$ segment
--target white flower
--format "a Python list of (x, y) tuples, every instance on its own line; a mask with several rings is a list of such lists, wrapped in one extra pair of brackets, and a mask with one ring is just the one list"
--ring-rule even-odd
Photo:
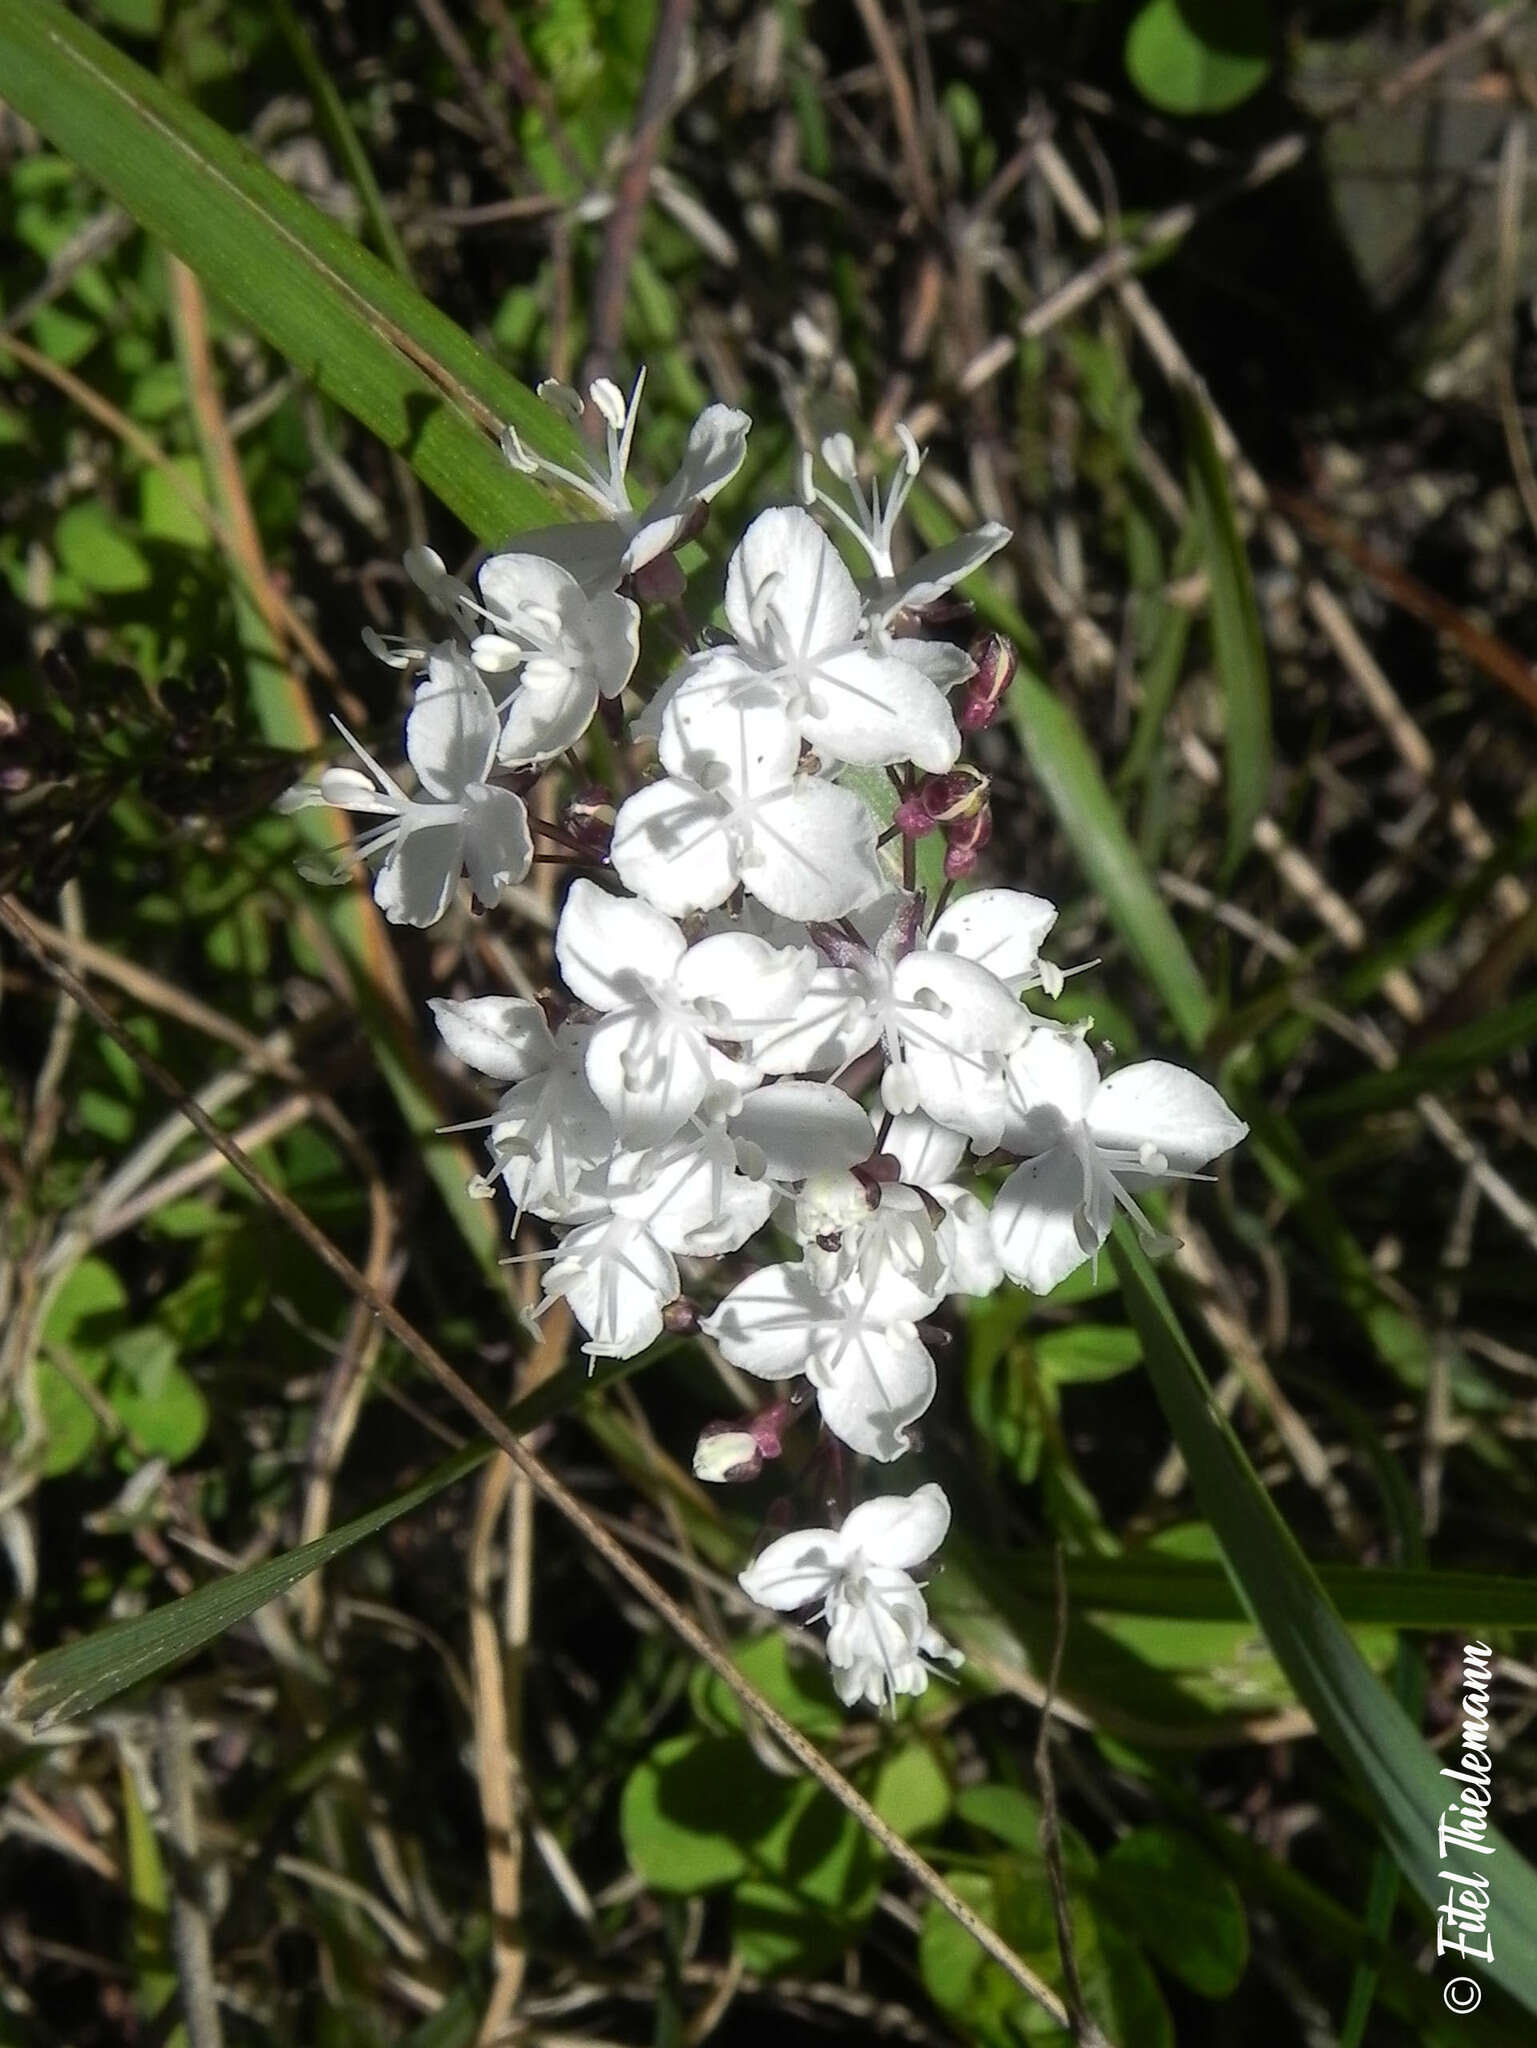
[(950, 1524), (950, 1505), (939, 1486), (929, 1483), (907, 1497), (883, 1496), (856, 1506), (839, 1529), (803, 1529), (776, 1539), (738, 1576), (741, 1587), (754, 1601), (784, 1613), (819, 1603), (828, 1623), (828, 1658), (835, 1686), (845, 1706), (864, 1701), (878, 1707), (893, 1707), (897, 1696), (922, 1694), (934, 1660), (957, 1666), (963, 1658), (929, 1626), (926, 1601), (910, 1573), (937, 1550)]
[(780, 916), (799, 919), (838, 917), (879, 895), (885, 884), (876, 858), (874, 817), (855, 794), (817, 777), (797, 773), (800, 747), (793, 728), (776, 705), (726, 707), (725, 716), (710, 722), (719, 753), (690, 748), (679, 729), (664, 725), (660, 753), (671, 773), (642, 789), (619, 807), (610, 854), (620, 880), (649, 903), (672, 914), (718, 907), (739, 884)]
[(836, 927), (818, 931), (817, 941), (830, 958), (830, 973), (810, 982), (787, 1032), (765, 1035), (757, 1051), (762, 1065), (780, 1070), (791, 1056), (807, 1065), (843, 1065), (880, 1041), (888, 1059), (880, 1090), (885, 1107), (895, 1115), (921, 1107), (942, 1123), (964, 1110), (968, 1097), (996, 1088), (1004, 1054), (1025, 1039), (1033, 1022), (998, 975), (946, 943), (937, 948), (918, 931), (919, 897), (900, 897), (875, 906), (854, 924), (867, 934), (876, 933), (874, 944), (860, 944)]
[(699, 1112), (729, 1114), (760, 1078), (756, 1069), (716, 1048), (713, 1038), (740, 1045), (757, 1029), (789, 1014), (816, 965), (809, 949), (777, 949), (747, 934), (720, 934), (691, 947), (674, 922), (646, 904), (610, 895), (590, 881), (578, 878), (569, 891), (556, 933), (556, 952), (567, 989), (602, 1014), (586, 1049), (586, 1076), (626, 1144), (660, 1144)]
[(540, 1312), (561, 1295), (590, 1337), (583, 1349), (591, 1356), (634, 1356), (662, 1332), (664, 1307), (677, 1296), (680, 1283), (674, 1255), (715, 1256), (736, 1249), (764, 1223), (776, 1197), (771, 1184), (751, 1182), (736, 1172), (734, 1147), (718, 1128), (699, 1137), (679, 1137), (651, 1150), (621, 1152), (584, 1180), (571, 1216), (572, 1224), (546, 1273)]
[[(461, 871), (467, 871), (476, 896), (487, 905), (498, 903), (506, 886), (525, 877), (532, 862), (532, 846), (524, 803), (515, 793), (487, 784), (495, 759), (500, 724), (487, 688), (460, 650), (445, 646), (434, 651), (405, 727), (406, 755), (422, 791), (410, 797), (345, 728), (339, 728), (366, 770), (337, 766), (324, 771), (318, 785), (301, 784), (289, 791), (280, 808), (295, 809), (321, 803), (385, 820), (357, 840), (354, 851), (365, 858), (384, 855), (374, 886), (374, 896), (390, 923), (430, 926), (444, 914)], [(321, 878), (340, 881), (345, 866)]]
[(1117, 1204), (1144, 1230), (1148, 1228), (1128, 1190), (1164, 1177), (1189, 1177), (1240, 1141), (1248, 1129), (1206, 1081), (1161, 1060), (1138, 1063), (1101, 1080), (1093, 1054), (1076, 1034), (1039, 1031), (1007, 1063), (1011, 1111), (1003, 1142), (1007, 1149), (1032, 1155), (1003, 1183), (992, 1209), (994, 1241), (1005, 1272), (1033, 1292), (1045, 1293), (1097, 1252), (1107, 1240)]
[[(947, 958), (983, 971), (1017, 998), (1024, 988), (1041, 987), (1055, 997), (1062, 985), (1061, 971), (1039, 957), (1039, 947), (1057, 919), (1055, 907), (1046, 900), (1020, 891), (995, 888), (975, 891), (957, 900), (936, 919), (921, 942), (927, 959)], [(921, 1108), (939, 1122), (970, 1137), (979, 1152), (998, 1146), (1009, 1111), (1001, 1062), (977, 1055), (997, 1048), (951, 1046), (931, 1031), (926, 1037), (912, 1034), (905, 1050), (910, 1080), (894, 1084), (904, 1091), (898, 1109)], [(1012, 1044), (1019, 1044), (1034, 1026), (1028, 1012), (1016, 1011), (1019, 1027)]]
[[(988, 560), (1010, 537), (1010, 529), (992, 520), (921, 557), (913, 566), (899, 574), (894, 563), (893, 542), (896, 526), (921, 467), (923, 456), (907, 426), (899, 422), (895, 430), (903, 448), (902, 464), (889, 482), (884, 503), (877, 484), (872, 483), (867, 497), (859, 478), (853, 443), (847, 434), (831, 435), (821, 443), (822, 460), (850, 495), (852, 510), (814, 484), (811, 454), (803, 454), (801, 494), (806, 504), (820, 503), (858, 543), (870, 560), (872, 576), (861, 585), (868, 621), (877, 637), (898, 611), (927, 605)], [(974, 665), (962, 655), (962, 666), (943, 680), (962, 680)], [(930, 644), (898, 642), (902, 646)]]
[(758, 1377), (777, 1381), (805, 1374), (816, 1388), (823, 1422), (852, 1450), (888, 1463), (908, 1449), (907, 1427), (929, 1407), (936, 1387), (933, 1361), (918, 1335), (915, 1320), (933, 1310), (942, 1296), (887, 1268), (872, 1287), (856, 1277), (823, 1293), (808, 1266), (780, 1264), (758, 1270), (734, 1287), (701, 1326), (717, 1340), (728, 1362)]
[(523, 550), (491, 556), (481, 567), (478, 578), (488, 629), (471, 642), (471, 655), (479, 670), (497, 675), (517, 669), (517, 686), (500, 707), (505, 717), (497, 755), (504, 764), (546, 762), (574, 744), (589, 724), (600, 696), (619, 696), (633, 672), (639, 649), (639, 607), (607, 589), (589, 595), (571, 573), (557, 562)]
[(993, 1239), (990, 1212), (975, 1193), (956, 1178), (966, 1151), (966, 1138), (917, 1112), (892, 1118), (881, 1149), (900, 1163), (902, 1182), (931, 1196), (944, 1211), (935, 1239), (944, 1265), (947, 1294), (991, 1295), (1004, 1275)]
[(552, 1035), (539, 1004), (519, 998), (487, 996), (461, 1000), (431, 999), (429, 1004), (449, 1052), (491, 1079), (510, 1083), (488, 1120), (494, 1171), (502, 1176), (518, 1208), (546, 1217), (564, 1216), (575, 1199), (579, 1176), (608, 1158), (615, 1146), (614, 1126), (585, 1079), (585, 1052), (591, 1029), (566, 1022)]
[(864, 643), (859, 590), (827, 537), (803, 509), (783, 506), (761, 513), (748, 528), (729, 563), (724, 606), (736, 644), (711, 649), (684, 668), (662, 707), (673, 716), (700, 720), (731, 703), (780, 703), (797, 733), (824, 757), (847, 763), (874, 765), (911, 761), (931, 773), (948, 769), (958, 757), (960, 736), (942, 692), (916, 665), (899, 655), (906, 642), (875, 649)]
[[(661, 492), (639, 513), (632, 506), (626, 477), (645, 372), (641, 369), (627, 403), (613, 382), (600, 378), (589, 388), (589, 397), (605, 423), (606, 468), (584, 462), (579, 472), (530, 453), (512, 426), (505, 428), (501, 442), (506, 459), (519, 471), (564, 485), (597, 506), (599, 520), (553, 526), (518, 535), (519, 552), (546, 556), (567, 568), (588, 591), (614, 590), (622, 577), (646, 565), (678, 542), (699, 507), (709, 502), (734, 477), (744, 458), (750, 419), (745, 413), (719, 403), (708, 406), (693, 423), (679, 470)], [(539, 396), (570, 418), (579, 417), (584, 406), (573, 389), (550, 380), (539, 387)]]
[(870, 1156), (874, 1140), (865, 1112), (849, 1095), (831, 1084), (791, 1079), (754, 1089), (728, 1124), (743, 1171), (776, 1182), (802, 1182), (812, 1176), (840, 1172)]

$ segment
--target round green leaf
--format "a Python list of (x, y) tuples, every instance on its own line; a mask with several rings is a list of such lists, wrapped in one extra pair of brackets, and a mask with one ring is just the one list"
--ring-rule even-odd
[[(793, 1725), (815, 1738), (840, 1734), (848, 1719), (833, 1693), (825, 1664), (792, 1645), (785, 1633), (776, 1630), (746, 1642), (733, 1650), (733, 1663)], [(691, 1686), (691, 1704), (706, 1726), (717, 1732), (740, 1730), (743, 1724), (739, 1703), (724, 1683), (705, 1666), (696, 1668)]]
[(153, 579), (150, 565), (140, 549), (112, 521), (103, 506), (91, 499), (70, 506), (59, 518), (53, 535), (61, 566), (88, 590), (111, 595), (132, 593), (147, 588)]
[(96, 1440), (99, 1426), (95, 1412), (75, 1386), (53, 1365), (43, 1360), (36, 1367), (35, 1393), (42, 1426), (44, 1447), (41, 1463), (42, 1476), (52, 1478), (72, 1470), (88, 1456)]
[(1241, 1898), (1228, 1874), (1189, 1837), (1162, 1828), (1141, 1828), (1122, 1838), (1102, 1861), (1093, 1884), (1097, 1905), (1125, 1931), (1140, 1937), (1158, 1961), (1193, 1990), (1209, 1998), (1226, 1998), (1238, 1984), (1248, 1960), (1248, 1931)]
[(941, 1825), (951, 1811), (952, 1793), (948, 1777), (932, 1747), (922, 1739), (912, 1739), (879, 1758), (869, 1793), (875, 1811), (908, 1841)]
[(790, 1810), (796, 1787), (792, 1781), (773, 1777), (759, 1762), (743, 1736), (689, 1734), (661, 1743), (629, 1777), (621, 1797), (620, 1832), (632, 1864), (652, 1889), (687, 1894), (725, 1884), (748, 1874), (751, 1851)]
[(1131, 23), (1125, 47), (1126, 72), (1145, 99), (1165, 112), (1182, 115), (1206, 115), (1226, 112), (1254, 94), (1272, 70), (1272, 27), (1267, 0), (1149, 0)]
[(752, 1874), (735, 1888), (732, 1919), (733, 1943), (745, 1968), (757, 1974), (821, 1971), (857, 1939), (876, 1902), (884, 1860), (857, 1823), (818, 1786), (802, 1780), (795, 1786), (787, 1813), (751, 1852)]

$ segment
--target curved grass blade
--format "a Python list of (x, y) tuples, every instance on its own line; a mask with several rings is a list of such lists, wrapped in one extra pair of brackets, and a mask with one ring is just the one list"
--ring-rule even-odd
[(1188, 389), (1179, 392), (1187, 446), (1190, 498), (1202, 544), (1209, 589), (1209, 622), (1215, 662), (1225, 693), (1227, 724), (1225, 756), (1228, 809), (1224, 868), (1231, 875), (1249, 846), (1255, 824), (1267, 805), (1272, 765), (1270, 689), (1263, 640), (1248, 557), (1236, 520), (1226, 472), (1201, 397)]
[(549, 498), (504, 462), (493, 437), (503, 423), (514, 423), (533, 445), (570, 458), (577, 444), (555, 417), (455, 324), (272, 172), (249, 150), (51, 0), (0, 0), (0, 79), (6, 101), (197, 273), (220, 299), (325, 392), (410, 463), (426, 485), (487, 542), (550, 518)]
[[(1439, 1879), (1437, 1824), (1455, 1791), (1401, 1707), (1373, 1675), (1220, 1410), (1156, 1275), (1129, 1228), (1118, 1223), (1111, 1247), (1128, 1311), (1142, 1339), (1147, 1368), (1183, 1456), (1199, 1503), (1218, 1534), (1234, 1586), (1334, 1757), (1371, 1813), (1387, 1848), (1410, 1886), (1432, 1909), (1446, 1891)], [(1491, 1831), (1490, 1961), (1476, 1967), (1537, 2014), (1537, 1873), (1504, 1838)]]
[[(90, 1712), (129, 1688), (179, 1663), (349, 1549), (474, 1471), (493, 1454), (494, 1446), (481, 1440), (443, 1460), (414, 1485), (311, 1542), (228, 1575), (149, 1612), (112, 1623), (82, 1639), (29, 1660), (13, 1673), (0, 1697), (0, 1713), (40, 1731)], [(590, 1377), (584, 1366), (571, 1363), (507, 1411), (507, 1427), (522, 1435), (579, 1401), (591, 1390), (609, 1385), (635, 1371), (638, 1360), (613, 1361)]]

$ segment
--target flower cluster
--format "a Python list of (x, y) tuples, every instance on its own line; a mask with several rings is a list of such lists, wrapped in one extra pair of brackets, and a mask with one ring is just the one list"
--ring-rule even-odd
[[(654, 748), (656, 770), (630, 791), (588, 795), (548, 831), (576, 867), (555, 930), (560, 989), (537, 1001), (489, 993), (432, 1003), (445, 1048), (503, 1090), (488, 1119), (492, 1185), (554, 1232), (538, 1311), (564, 1298), (594, 1357), (633, 1357), (667, 1330), (704, 1332), (730, 1364), (773, 1389), (759, 1414), (705, 1431), (694, 1469), (708, 1480), (753, 1478), (814, 1413), (842, 1484), (848, 1451), (885, 1465), (903, 1457), (935, 1395), (944, 1303), (1013, 1282), (1044, 1293), (1101, 1250), (1119, 1206), (1151, 1237), (1134, 1195), (1151, 1182), (1199, 1173), (1246, 1129), (1200, 1077), (1155, 1060), (1103, 1075), (1085, 1028), (1050, 1014), (1064, 975), (1043, 953), (1057, 914), (1044, 898), (1002, 886), (965, 889), (991, 830), (987, 779), (959, 761), (963, 737), (991, 723), (1012, 676), (1012, 650), (992, 636), (966, 649), (937, 631), (966, 610), (946, 593), (1008, 538), (991, 524), (899, 569), (895, 525), (921, 459), (908, 436), (888, 491), (863, 486), (846, 436), (822, 444), (832, 492), (806, 463), (801, 504), (764, 510), (746, 527), (726, 570), (723, 632), (692, 648), (632, 720), (632, 737)], [(606, 433), (606, 468), (557, 469), (507, 434), (509, 460), (593, 501), (601, 518), (537, 531), (481, 564), (473, 591), (423, 552), (406, 567), (446, 627), (437, 646), (375, 648), (419, 677), (404, 736), (412, 792), (346, 735), (362, 767), (334, 766), (288, 800), (327, 803), (379, 819), (352, 851), (379, 862), (374, 894), (393, 921), (432, 924), (466, 875), (479, 903), (492, 907), (535, 858), (524, 795), (634, 676), (643, 603), (677, 604), (676, 553), (744, 458), (746, 416), (714, 405), (695, 423), (679, 475), (637, 513), (626, 480), (637, 402), (601, 381), (588, 394)], [(933, 1484), (867, 1500), (833, 1527), (780, 1535), (740, 1577), (745, 1592), (771, 1609), (820, 1608), (839, 1695), (879, 1703), (922, 1690), (933, 1664), (952, 1660), (911, 1574), (941, 1543), (950, 1508)], [(886, 769), (898, 792), (889, 833), (841, 777), (845, 767)], [(913, 884), (913, 843), (943, 833), (946, 888), (933, 904)], [(820, 506), (859, 549), (868, 573), (857, 580), (809, 508)], [(774, 1249), (726, 1279), (714, 1267), (762, 1235)], [(577, 417), (576, 394), (547, 385), (541, 395)]]

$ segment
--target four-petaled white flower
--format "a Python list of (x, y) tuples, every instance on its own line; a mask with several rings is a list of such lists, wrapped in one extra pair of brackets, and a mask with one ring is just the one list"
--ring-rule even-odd
[(471, 641), (471, 656), (482, 673), (498, 676), (516, 670), (516, 684), (501, 707), (504, 721), (497, 756), (505, 764), (544, 763), (576, 743), (591, 721), (600, 696), (613, 699), (623, 691), (638, 658), (640, 612), (633, 602), (607, 589), (590, 594), (559, 562), (522, 550), (492, 556), (481, 567), (478, 578), (487, 629)]
[(960, 1665), (963, 1657), (930, 1626), (925, 1598), (911, 1573), (938, 1549), (948, 1529), (951, 1509), (942, 1489), (929, 1482), (907, 1497), (883, 1496), (861, 1503), (839, 1527), (798, 1530), (772, 1541), (738, 1577), (751, 1599), (780, 1613), (815, 1607), (828, 1623), (827, 1652), (834, 1685), (845, 1706), (863, 1702), (890, 1710), (899, 1696), (922, 1694), (934, 1664)]
[[(501, 727), (487, 687), (458, 648), (435, 649), (405, 726), (406, 755), (421, 790), (410, 796), (344, 727), (340, 728), (364, 768), (328, 767), (317, 784), (296, 784), (279, 806), (291, 810), (320, 803), (384, 820), (357, 840), (354, 851), (365, 859), (383, 856), (374, 885), (374, 897), (390, 922), (425, 927), (442, 918), (460, 874), (467, 871), (476, 897), (488, 906), (498, 903), (506, 886), (524, 879), (532, 862), (532, 845), (524, 802), (513, 792), (489, 784)], [(341, 881), (347, 872), (344, 864), (318, 878)]]
[(675, 923), (646, 904), (614, 896), (581, 878), (572, 885), (557, 929), (556, 952), (565, 984), (574, 996), (602, 1014), (585, 1050), (587, 1078), (627, 1146), (655, 1145), (670, 1137), (702, 1109), (706, 1115), (729, 1114), (762, 1077), (750, 1063), (727, 1055), (714, 1041), (743, 1045), (757, 1029), (787, 1015), (816, 965), (809, 949), (777, 949), (747, 934), (720, 934), (690, 945)]
[(769, 909), (786, 918), (828, 918), (845, 914), (880, 894), (885, 884), (876, 858), (874, 817), (855, 794), (821, 778), (798, 773), (799, 740), (776, 706), (729, 705), (709, 721), (712, 746), (691, 746), (687, 728), (665, 723), (660, 750), (668, 774), (630, 797), (616, 815), (612, 846), (612, 863), (625, 886), (659, 909), (678, 915), (723, 904), (739, 883)]
[(725, 610), (735, 643), (707, 651), (685, 667), (661, 708), (675, 716), (704, 717), (731, 703), (777, 703), (795, 731), (823, 757), (849, 764), (878, 765), (910, 760), (931, 773), (950, 768), (959, 754), (959, 733), (941, 689), (913, 662), (900, 656), (911, 643), (898, 641), (879, 649), (865, 643), (859, 594), (853, 579), (820, 527), (799, 507), (779, 507), (763, 512), (749, 526), (728, 565)]
[(1117, 1205), (1125, 1209), (1139, 1230), (1151, 1234), (1129, 1191), (1163, 1178), (1190, 1178), (1245, 1137), (1248, 1128), (1201, 1077), (1162, 1061), (1141, 1062), (1101, 1079), (1093, 1053), (1077, 1034), (1041, 1030), (1007, 1062), (1011, 1113), (1001, 1141), (1009, 1151), (1031, 1155), (1004, 1181), (992, 1209), (994, 1242), (1005, 1273), (1033, 1292), (1046, 1293), (1099, 1251), (1109, 1235)]
[[(744, 412), (719, 403), (708, 406), (692, 424), (679, 470), (650, 503), (637, 512), (630, 499), (627, 474), (645, 371), (641, 369), (628, 401), (610, 380), (598, 379), (589, 389), (589, 398), (605, 423), (605, 467), (584, 463), (579, 472), (532, 453), (510, 425), (503, 431), (502, 448), (508, 462), (522, 473), (546, 478), (586, 498), (601, 514), (597, 520), (557, 525), (518, 535), (519, 551), (545, 556), (565, 566), (589, 592), (614, 589), (622, 578), (661, 556), (683, 536), (696, 512), (730, 482), (743, 461), (751, 419)], [(571, 420), (583, 412), (581, 396), (570, 387), (549, 379), (539, 387), (539, 396)]]
[(781, 1264), (758, 1269), (732, 1289), (701, 1326), (716, 1339), (728, 1362), (757, 1377), (775, 1381), (806, 1375), (816, 1389), (823, 1422), (852, 1450), (888, 1463), (908, 1449), (908, 1427), (929, 1407), (935, 1392), (935, 1367), (915, 1324), (942, 1300), (942, 1287), (925, 1288), (887, 1264), (871, 1284), (857, 1274), (823, 1292), (809, 1266)]

